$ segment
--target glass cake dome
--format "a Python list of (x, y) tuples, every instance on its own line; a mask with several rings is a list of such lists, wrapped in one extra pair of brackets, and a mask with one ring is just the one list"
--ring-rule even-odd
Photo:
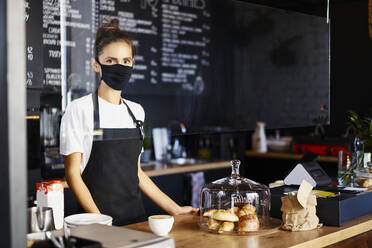
[(199, 224), (201, 229), (216, 233), (231, 234), (244, 234), (261, 231), (272, 227), (269, 215), (270, 209), (270, 191), (268, 187), (264, 185), (240, 176), (239, 172), (240, 160), (231, 160), (232, 171), (231, 176), (217, 180), (205, 185), (201, 191), (200, 212), (200, 219)]

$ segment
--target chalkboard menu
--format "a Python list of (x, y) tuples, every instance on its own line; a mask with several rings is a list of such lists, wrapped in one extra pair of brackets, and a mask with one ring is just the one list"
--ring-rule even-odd
[(196, 95), (205, 94), (205, 83), (210, 72), (210, 61), (211, 5), (210, 0), (98, 0), (86, 1), (66, 0), (62, 1), (52, 0), (45, 0), (33, 1), (29, 0), (26, 4), (27, 42), (27, 84), (28, 88), (59, 87), (64, 84), (62, 88), (66, 93), (67, 101), (95, 90), (97, 78), (91, 67), (91, 62), (95, 33), (98, 27), (105, 19), (116, 18), (120, 19), (120, 28), (125, 31), (133, 38), (137, 48), (135, 58), (134, 71), (128, 88), (124, 89), (126, 94), (185, 95), (191, 94)]
[(42, 81), (43, 75), (43, 60), (42, 31), (42, 1), (31, 1), (29, 0), (25, 2), (26, 12), (25, 18), (26, 24), (26, 35), (27, 39), (26, 44), (26, 62), (27, 60), (26, 84), (28, 88), (39, 88), (43, 85)]
[(26, 14), (25, 18), (26, 24), (26, 58), (27, 64), (26, 84), (28, 88), (44, 88), (48, 87), (59, 88), (61, 84), (61, 68), (60, 29), (60, 14), (58, 1), (43, 0), (35, 1), (29, 0), (25, 2), (26, 10)]
[(144, 107), (147, 119), (152, 121), (153, 126), (167, 126), (170, 120), (181, 120), (188, 126), (199, 128), (207, 126), (227, 126), (241, 130), (254, 128), (256, 120), (266, 121), (268, 128), (300, 126), (309, 126), (317, 116), (321, 105), (329, 105), (329, 26), (324, 18), (271, 8), (234, 0), (34, 0), (26, 2), (27, 52), (27, 85), (29, 89), (48, 89), (62, 97), (61, 111), (72, 100), (94, 91), (99, 80), (91, 65), (96, 30), (105, 19), (118, 18), (120, 22), (120, 28), (129, 34), (138, 48), (135, 57), (134, 71), (130, 83), (123, 91), (124, 97), (139, 103)]

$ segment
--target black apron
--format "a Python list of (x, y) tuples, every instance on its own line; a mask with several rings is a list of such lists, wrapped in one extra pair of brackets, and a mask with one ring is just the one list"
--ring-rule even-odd
[(138, 160), (143, 144), (142, 121), (138, 121), (124, 100), (123, 102), (126, 106), (131, 117), (136, 125), (136, 128), (106, 128), (100, 129), (99, 120), (99, 106), (97, 93), (92, 93), (94, 112), (94, 130), (100, 130), (104, 133), (97, 138), (94, 138), (90, 157), (86, 167), (83, 172), (82, 177), (90, 192), (96, 205), (102, 214), (110, 215), (113, 219), (113, 225), (124, 225), (144, 221), (146, 220), (145, 212), (139, 188), (138, 169)]

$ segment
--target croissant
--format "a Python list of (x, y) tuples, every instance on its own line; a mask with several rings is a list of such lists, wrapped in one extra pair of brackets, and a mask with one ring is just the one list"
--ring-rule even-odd
[(212, 218), (216, 220), (223, 221), (235, 222), (239, 221), (239, 220), (238, 216), (231, 212), (231, 210), (217, 210), (217, 211), (213, 213)]
[(240, 210), (240, 208), (236, 206), (232, 208), (230, 208), (227, 210), (235, 214), (235, 215), (239, 215), (238, 214)]
[(206, 217), (210, 217), (214, 214), (213, 213), (217, 211), (216, 209), (211, 209), (209, 210), (205, 212), (204, 212), (203, 216)]
[(245, 215), (250, 215), (248, 214), (255, 215), (256, 215), (256, 210), (255, 206), (254, 206), (250, 204), (247, 204), (242, 207), (242, 209), (237, 213), (239, 214), (237, 214), (239, 218)]
[(259, 221), (256, 215), (249, 214), (241, 217), (238, 223), (237, 230), (238, 232), (242, 232), (257, 231), (259, 228)]
[(212, 230), (218, 230), (220, 227), (220, 223), (222, 222), (213, 219), (211, 218), (210, 218), (207, 223), (208, 228)]
[(223, 222), (221, 226), (219, 228), (218, 232), (220, 233), (233, 231), (234, 227), (235, 227), (234, 224), (235, 223), (229, 222)]

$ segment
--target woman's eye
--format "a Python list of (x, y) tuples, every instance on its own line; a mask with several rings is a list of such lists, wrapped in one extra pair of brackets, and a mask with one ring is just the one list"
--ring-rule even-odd
[(107, 63), (111, 64), (113, 62), (112, 59), (107, 59), (106, 62)]
[(131, 64), (131, 60), (127, 59), (125, 59), (124, 62), (124, 64)]

